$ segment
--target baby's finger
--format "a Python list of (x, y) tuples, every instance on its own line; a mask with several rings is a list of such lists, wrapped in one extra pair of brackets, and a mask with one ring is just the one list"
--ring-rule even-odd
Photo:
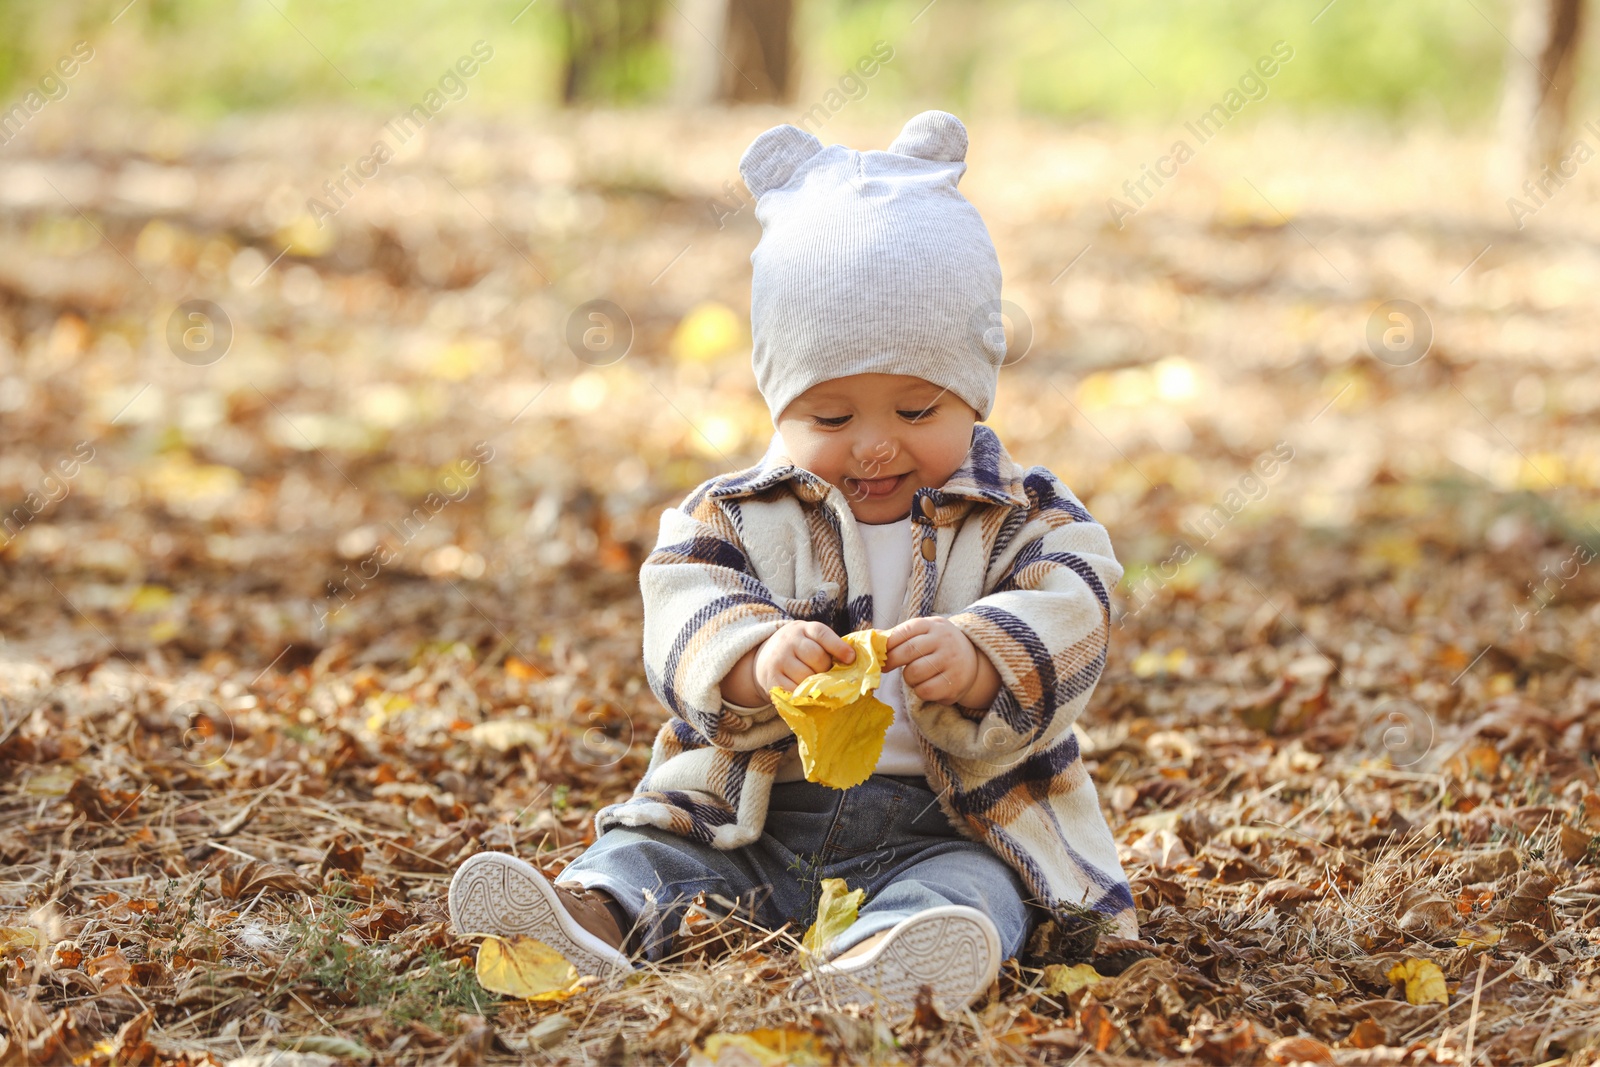
[(934, 700), (949, 702), (957, 693), (956, 681), (949, 671), (940, 671), (920, 684), (920, 688), (935, 695)]
[(906, 685), (919, 686), (935, 678), (947, 668), (947, 663), (943, 658), (931, 654), (918, 656), (905, 667), (901, 676)]
[(819, 623), (812, 635), (817, 642), (834, 661), (845, 663), (852, 663), (855, 653), (853, 647), (835, 632), (824, 625)]
[(815, 673), (824, 673), (831, 669), (834, 664), (827, 650), (820, 644), (813, 640), (802, 644), (796, 649), (795, 657), (800, 663), (805, 671), (805, 676)]
[(925, 653), (920, 643), (913, 639), (921, 635), (913, 635), (895, 644), (890, 646), (884, 662), (884, 670), (891, 670), (902, 667), (913, 662)]
[(777, 658), (771, 667), (773, 684), (790, 691), (812, 673), (809, 667), (791, 652), (787, 652)]
[(914, 625), (921, 620), (914, 617), (890, 628), (887, 633), (886, 645), (891, 651), (905, 640), (919, 632), (920, 628)]
[(886, 647), (891, 652), (904, 643), (916, 637), (935, 633), (937, 623), (933, 618), (918, 616), (904, 621), (889, 630)]

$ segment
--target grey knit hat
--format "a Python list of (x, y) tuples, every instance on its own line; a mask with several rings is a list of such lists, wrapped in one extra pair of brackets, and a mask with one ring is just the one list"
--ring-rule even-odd
[(1002, 278), (994, 246), (978, 212), (956, 187), (966, 168), (967, 131), (959, 120), (947, 112), (930, 109), (912, 118), (887, 150), (860, 152), (841, 145), (823, 146), (815, 136), (787, 123), (765, 131), (752, 142), (740, 161), (741, 176), (757, 201), (755, 212), (764, 232), (752, 255), (751, 323), (755, 377), (775, 423), (791, 401), (819, 382), (863, 372), (915, 375), (948, 389), (974, 408), (980, 421), (990, 413), (1005, 352), (1003, 331), (997, 327)]

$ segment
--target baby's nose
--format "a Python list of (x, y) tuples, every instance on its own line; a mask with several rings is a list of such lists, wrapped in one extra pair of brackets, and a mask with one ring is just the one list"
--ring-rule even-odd
[(867, 477), (872, 477), (874, 472), (882, 469), (893, 461), (900, 454), (898, 444), (891, 439), (882, 437), (874, 437), (863, 442), (854, 449), (853, 454), (861, 469), (865, 472)]

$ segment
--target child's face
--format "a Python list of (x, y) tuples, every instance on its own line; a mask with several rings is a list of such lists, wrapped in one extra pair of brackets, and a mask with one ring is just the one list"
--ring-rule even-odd
[(872, 525), (896, 521), (908, 515), (913, 494), (921, 487), (941, 487), (966, 459), (977, 414), (969, 404), (943, 388), (920, 378), (900, 374), (864, 373), (823, 381), (799, 396), (779, 415), (778, 430), (793, 461), (842, 490), (858, 520)]

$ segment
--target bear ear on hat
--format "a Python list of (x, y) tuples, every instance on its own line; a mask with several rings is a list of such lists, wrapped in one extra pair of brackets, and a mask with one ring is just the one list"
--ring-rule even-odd
[(757, 136), (741, 157), (739, 166), (742, 178), (753, 195), (758, 199), (768, 191), (786, 184), (801, 164), (822, 150), (821, 142), (813, 135), (790, 124), (784, 124), (772, 128)]
[(964, 126), (956, 116), (940, 110), (929, 110), (915, 116), (907, 122), (900, 134), (889, 147), (888, 151), (934, 161), (957, 162), (964, 161), (968, 145), (967, 133)]

